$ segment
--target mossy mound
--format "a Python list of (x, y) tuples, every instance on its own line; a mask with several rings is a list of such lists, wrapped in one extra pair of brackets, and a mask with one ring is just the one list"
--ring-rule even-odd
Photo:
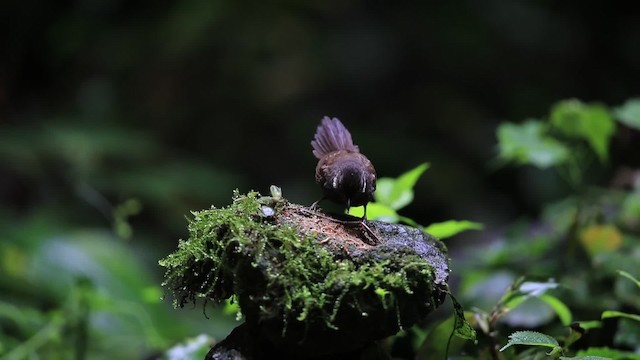
[[(167, 270), (164, 285), (172, 291), (176, 306), (181, 307), (201, 297), (220, 303), (235, 294), (247, 322), (241, 327), (253, 337), (261, 338), (261, 353), (272, 351), (297, 357), (319, 357), (356, 351), (376, 340), (395, 334), (400, 328), (410, 326), (423, 319), (443, 302), (449, 270), (445, 247), (441, 242), (417, 229), (404, 226), (373, 221), (338, 220), (279, 198), (263, 197), (254, 192), (241, 196), (236, 193), (232, 204), (228, 207), (194, 212), (189, 225), (189, 240), (180, 242), (178, 250), (160, 262)], [(239, 349), (247, 354), (258, 350)], [(224, 346), (232, 348), (228, 341)]]

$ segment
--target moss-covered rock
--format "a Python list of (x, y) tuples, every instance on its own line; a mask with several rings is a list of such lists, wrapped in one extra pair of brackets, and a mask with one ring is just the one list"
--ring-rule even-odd
[(236, 193), (232, 204), (228, 207), (194, 212), (189, 225), (189, 240), (180, 242), (178, 250), (160, 262), (167, 270), (164, 284), (173, 293), (176, 306), (182, 307), (200, 297), (220, 303), (235, 294), (246, 322), (235, 331), (235, 338), (254, 338), (253, 346), (262, 350), (248, 349), (247, 341), (235, 346), (230, 338), (220, 346), (260, 359), (268, 353), (311, 358), (350, 353), (370, 346), (372, 342), (394, 334), (403, 327), (408, 327), (423, 319), (444, 301), (449, 270), (445, 247), (441, 242), (417, 229), (405, 226), (350, 218), (336, 219), (277, 197), (262, 197), (253, 192), (242, 196)]

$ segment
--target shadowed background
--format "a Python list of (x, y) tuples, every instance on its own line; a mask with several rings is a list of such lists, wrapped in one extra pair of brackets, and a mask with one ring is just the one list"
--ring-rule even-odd
[[(278, 184), (290, 201), (311, 205), (322, 194), (313, 179), (316, 162), (309, 144), (322, 115), (340, 117), (380, 175), (394, 177), (427, 160), (432, 166), (417, 184), (415, 201), (401, 213), (423, 224), (450, 219), (468, 219), (485, 223), (488, 233), (524, 214), (536, 214), (541, 204), (564, 190), (552, 173), (492, 167), (496, 144), (494, 132), (498, 122), (544, 116), (552, 103), (570, 97), (616, 105), (637, 94), (640, 77), (640, 20), (630, 5), (542, 1), (532, 2), (411, 2), (307, 1), (251, 2), (191, 0), (183, 2), (95, 0), (51, 2), (17, 1), (0, 4), (0, 213), (2, 220), (3, 262), (19, 268), (27, 267), (32, 254), (53, 238), (80, 231), (119, 235), (109, 240), (132, 254), (157, 285), (162, 273), (155, 263), (185, 237), (188, 211), (229, 204), (233, 189), (267, 192), (270, 184)], [(18, 294), (7, 298), (36, 300), (28, 290), (16, 291), (15, 281), (4, 280), (3, 290)], [(471, 241), (487, 234), (471, 233), (461, 236)]]

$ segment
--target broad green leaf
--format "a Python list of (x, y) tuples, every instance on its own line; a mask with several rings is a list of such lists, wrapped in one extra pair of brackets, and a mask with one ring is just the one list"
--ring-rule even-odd
[(639, 287), (640, 287), (640, 281), (635, 278), (635, 277), (628, 273), (624, 271), (619, 270), (618, 273), (622, 276), (626, 278), (627, 278), (633, 282)]
[(550, 118), (552, 125), (565, 135), (586, 140), (603, 163), (608, 157), (608, 149), (609, 141), (615, 130), (615, 125), (611, 116), (608, 110), (605, 106), (597, 104), (586, 104), (576, 99), (572, 99), (559, 102), (552, 107)]
[(572, 314), (570, 310), (566, 305), (566, 304), (559, 299), (551, 295), (547, 294), (544, 294), (538, 297), (553, 309), (564, 326), (569, 326), (572, 321)]
[(621, 317), (631, 319), (636, 321), (640, 321), (640, 314), (631, 314), (617, 311), (613, 311), (611, 310), (609, 311), (604, 311), (601, 316), (602, 320), (609, 318)]
[(466, 319), (464, 310), (462, 306), (455, 298), (451, 293), (449, 293), (454, 309), (455, 322), (454, 323), (454, 334), (459, 337), (464, 339), (476, 341), (476, 332), (467, 321)]
[(417, 181), (424, 172), (430, 167), (429, 163), (425, 162), (410, 170), (398, 177), (397, 181), (400, 191), (404, 191), (409, 189), (413, 189)]
[(545, 168), (562, 163), (567, 160), (569, 153), (568, 149), (561, 143), (545, 134), (547, 129), (545, 125), (539, 121), (531, 119), (521, 124), (504, 123), (499, 126), (497, 130), (497, 134), (499, 145), (499, 157), (504, 160), (514, 162), (518, 164), (530, 164), (540, 168)]
[(392, 202), (391, 198), (396, 179), (387, 177), (381, 177), (377, 178), (376, 185), (376, 189), (374, 195), (375, 202), (383, 204), (388, 205)]
[(376, 202), (386, 205), (395, 210), (397, 210), (409, 204), (414, 198), (413, 188), (421, 175), (428, 169), (429, 165), (428, 163), (423, 163), (417, 167), (401, 175), (397, 179), (387, 178), (380, 178), (377, 182), (377, 187), (374, 196)]
[(559, 358), (562, 360), (612, 360), (612, 359), (608, 357), (594, 356), (583, 356), (569, 357), (565, 357), (563, 356)]
[(571, 322), (572, 315), (567, 306), (558, 299), (545, 293), (549, 290), (555, 288), (559, 285), (554, 282), (524, 282), (512, 292), (513, 294), (504, 298), (503, 306), (509, 313), (504, 320), (512, 326), (521, 326), (532, 327), (539, 326), (551, 320), (555, 313), (560, 319), (564, 326), (568, 326)]
[(483, 225), (480, 223), (465, 220), (459, 221), (453, 220), (449, 220), (444, 222), (434, 223), (424, 228), (424, 231), (432, 235), (437, 238), (442, 239), (448, 238), (453, 236), (461, 232), (468, 230), (479, 230), (483, 229)]
[(548, 347), (553, 349), (560, 348), (557, 340), (550, 336), (545, 334), (533, 331), (518, 331), (513, 333), (509, 336), (509, 340), (507, 344), (499, 350), (502, 351), (514, 345), (520, 345), (541, 346)]
[(516, 308), (528, 299), (529, 299), (529, 295), (520, 294), (509, 298), (509, 300), (504, 303), (503, 307), (508, 310), (512, 310)]
[[(395, 210), (384, 204), (376, 202), (372, 202), (367, 205), (367, 219), (372, 220), (378, 220), (390, 223), (397, 223), (399, 219), (399, 215), (397, 214)], [(358, 207), (353, 207), (349, 209), (348, 214), (353, 216), (360, 217), (364, 216), (364, 206)]]
[(584, 356), (582, 357), (590, 356), (603, 357), (607, 359), (613, 359), (636, 360), (640, 360), (640, 355), (618, 350), (605, 347), (593, 347), (586, 349), (577, 351), (576, 356)]
[(521, 291), (518, 290), (524, 281), (524, 277), (522, 276), (515, 279), (511, 284), (505, 291), (502, 296), (499, 302), (503, 306), (507, 306), (507, 304), (515, 298), (523, 295)]
[(634, 98), (626, 101), (623, 105), (618, 107), (614, 109), (614, 115), (618, 121), (630, 127), (635, 129), (640, 130), (640, 98)]

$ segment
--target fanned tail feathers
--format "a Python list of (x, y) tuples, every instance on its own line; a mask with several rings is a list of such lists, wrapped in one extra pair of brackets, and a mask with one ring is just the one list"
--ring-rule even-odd
[(338, 118), (330, 118), (325, 116), (318, 127), (314, 139), (311, 143), (313, 150), (313, 154), (319, 159), (332, 152), (340, 150), (345, 150), (355, 152), (359, 152), (358, 146), (353, 144), (352, 138), (350, 133)]

